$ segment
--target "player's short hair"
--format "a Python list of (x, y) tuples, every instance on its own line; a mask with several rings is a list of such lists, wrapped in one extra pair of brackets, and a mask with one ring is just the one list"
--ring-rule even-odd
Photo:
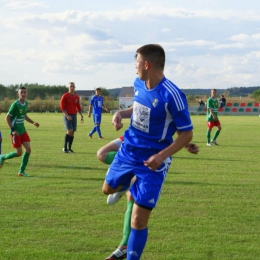
[(136, 59), (138, 54), (140, 54), (145, 59), (150, 62), (155, 66), (162, 69), (162, 70), (164, 69), (165, 61), (165, 52), (163, 48), (158, 44), (147, 44), (137, 49), (135, 57)]
[(75, 87), (75, 83), (73, 82), (69, 82), (68, 85), (68, 87), (73, 84)]
[(101, 88), (96, 88), (96, 92), (97, 90), (101, 91)]
[(26, 87), (22, 86), (21, 86), (16, 90), (18, 91), (24, 89), (22, 90), (26, 90)]

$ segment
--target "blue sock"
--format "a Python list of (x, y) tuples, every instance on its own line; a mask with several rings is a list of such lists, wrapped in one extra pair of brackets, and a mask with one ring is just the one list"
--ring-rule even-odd
[(146, 228), (142, 230), (136, 230), (132, 228), (131, 227), (131, 232), (128, 240), (127, 251), (127, 260), (139, 260), (141, 257), (144, 247), (145, 247), (148, 235), (148, 228)]
[(89, 134), (91, 135), (96, 132), (96, 126), (94, 126), (94, 127), (90, 133)]
[(101, 137), (101, 135), (100, 126), (96, 126), (96, 129), (99, 137)]

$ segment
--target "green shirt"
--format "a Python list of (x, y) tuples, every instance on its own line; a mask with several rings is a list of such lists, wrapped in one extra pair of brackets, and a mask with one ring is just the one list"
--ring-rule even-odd
[[(22, 134), (26, 131), (24, 126), (24, 122), (25, 116), (27, 112), (28, 108), (28, 103), (26, 100), (22, 105), (18, 99), (17, 101), (13, 102), (8, 112), (8, 115), (12, 116), (10, 117), (12, 125), (20, 136)], [(11, 132), (12, 134), (12, 131)]]
[(207, 104), (207, 113), (206, 118), (207, 116), (207, 121), (215, 121), (213, 117), (210, 112), (209, 108), (211, 108), (213, 112), (217, 119), (218, 121), (218, 101), (217, 99), (213, 99), (211, 96), (209, 99), (208, 97)]

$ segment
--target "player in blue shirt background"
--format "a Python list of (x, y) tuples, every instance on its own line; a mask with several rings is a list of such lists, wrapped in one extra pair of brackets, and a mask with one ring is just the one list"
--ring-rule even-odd
[(104, 106), (104, 104), (103, 97), (99, 94), (101, 94), (101, 89), (99, 88), (98, 87), (95, 91), (95, 95), (91, 97), (89, 108), (88, 117), (91, 117), (91, 112), (92, 112), (94, 124), (94, 127), (91, 132), (90, 131), (88, 135), (90, 139), (91, 137), (92, 139), (92, 135), (97, 131), (99, 138), (100, 139), (104, 139), (102, 135), (101, 136), (100, 124), (101, 126), (102, 112), (102, 108), (108, 112), (110, 111)]
[[(107, 173), (102, 189), (104, 194), (112, 194), (111, 199), (117, 200), (129, 187), (131, 183), (131, 179), (136, 175), (136, 180), (133, 184), (130, 189), (131, 194), (134, 200), (134, 204), (131, 219), (131, 231), (127, 246), (127, 260), (134, 260), (140, 259), (147, 240), (148, 232), (148, 223), (151, 212), (158, 202), (167, 173), (171, 163), (172, 155), (176, 153), (184, 147), (190, 152), (195, 154), (198, 153), (198, 147), (191, 142), (193, 134), (193, 127), (189, 114), (187, 101), (185, 96), (178, 87), (164, 76), (165, 53), (163, 48), (159, 45), (155, 44), (150, 44), (140, 47), (136, 52), (136, 68), (138, 76), (134, 83), (134, 102), (132, 107), (128, 109), (119, 111), (114, 114), (112, 121), (115, 129), (118, 130), (122, 128), (122, 118), (131, 118), (129, 127), (124, 134), (124, 140)], [(178, 133), (177, 139), (173, 142), (173, 134)]]

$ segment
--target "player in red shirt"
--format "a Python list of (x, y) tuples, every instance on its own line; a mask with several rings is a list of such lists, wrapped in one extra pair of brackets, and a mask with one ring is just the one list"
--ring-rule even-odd
[(74, 82), (70, 82), (68, 85), (68, 92), (64, 94), (61, 98), (60, 103), (60, 108), (63, 113), (63, 120), (66, 131), (64, 146), (63, 151), (65, 153), (73, 153), (75, 152), (71, 149), (74, 137), (74, 132), (76, 131), (77, 123), (77, 111), (81, 116), (81, 123), (85, 122), (84, 121), (81, 108), (79, 96), (75, 93), (75, 86)]

